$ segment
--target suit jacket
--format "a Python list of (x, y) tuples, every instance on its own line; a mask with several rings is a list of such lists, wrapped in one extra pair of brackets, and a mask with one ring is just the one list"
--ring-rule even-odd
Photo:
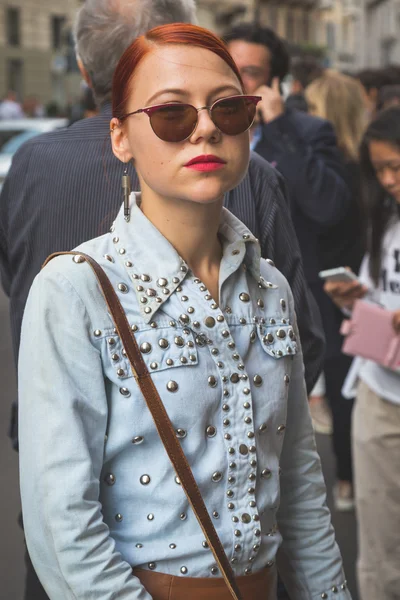
[(263, 126), (262, 137), (254, 150), (272, 164), (285, 177), (293, 221), (302, 254), (306, 278), (309, 284), (319, 284), (318, 273), (320, 269), (318, 240), (321, 234), (344, 219), (350, 207), (351, 197), (349, 187), (346, 181), (346, 171), (336, 143), (336, 138), (331, 124), (326, 121), (295, 110), (287, 110), (282, 116)]
[[(109, 137), (109, 125), (111, 117), (111, 107), (106, 105), (99, 116), (77, 122), (68, 128), (39, 136), (25, 143), (16, 154), (0, 195), (0, 266), (2, 285), (9, 298), (14, 352), (17, 360), (23, 311), (30, 287), (47, 256), (53, 252), (68, 250), (107, 231), (118, 211), (122, 200), (121, 177), (124, 169), (112, 153)], [(287, 278), (293, 290), (305, 360), (307, 386), (310, 390), (321, 369), (324, 339), (317, 307), (306, 287), (300, 253), (291, 219), (282, 179), (265, 161), (255, 155), (251, 159), (248, 174), (237, 188), (226, 195), (225, 206), (245, 224), (260, 241), (262, 256), (272, 259)], [(138, 179), (131, 167), (132, 189), (139, 189)]]

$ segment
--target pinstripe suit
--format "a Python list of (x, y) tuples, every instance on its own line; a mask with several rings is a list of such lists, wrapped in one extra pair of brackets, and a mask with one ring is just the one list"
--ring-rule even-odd
[[(83, 242), (105, 232), (118, 212), (122, 199), (121, 180), (122, 166), (112, 153), (109, 138), (109, 123), (111, 116), (111, 107), (106, 105), (99, 116), (81, 121), (64, 130), (48, 133), (28, 141), (15, 155), (11, 169), (3, 187), (0, 198), (0, 267), (3, 288), (9, 297), (14, 354), (17, 359), (23, 311), (30, 287), (44, 260), (52, 252), (72, 249)], [(306, 288), (298, 245), (284, 194), (284, 185), (279, 175), (260, 157), (253, 155), (250, 164), (249, 173), (240, 185), (226, 196), (225, 205), (254, 232), (260, 241), (263, 256), (273, 259), (290, 283), (294, 295), (305, 359), (307, 388), (312, 388), (322, 364), (322, 332), (317, 309)], [(136, 173), (132, 168), (132, 189), (139, 189)]]

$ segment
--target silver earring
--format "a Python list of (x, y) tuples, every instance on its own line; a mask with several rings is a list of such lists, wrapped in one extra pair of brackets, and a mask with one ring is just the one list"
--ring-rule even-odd
[(124, 170), (122, 177), (122, 185), (124, 201), (124, 218), (126, 222), (130, 222), (130, 210), (129, 199), (131, 191), (131, 181), (126, 164)]

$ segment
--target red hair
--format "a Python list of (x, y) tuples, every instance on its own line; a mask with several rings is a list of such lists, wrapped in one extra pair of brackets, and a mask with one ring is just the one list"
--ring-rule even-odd
[(152, 51), (156, 46), (169, 45), (188, 45), (209, 50), (224, 60), (236, 75), (244, 92), (243, 83), (238, 69), (224, 42), (217, 36), (210, 31), (195, 25), (182, 23), (175, 23), (155, 27), (135, 40), (126, 50), (120, 59), (114, 73), (112, 87), (112, 113), (114, 117), (121, 118), (127, 113), (126, 105), (129, 98), (130, 85), (136, 69), (144, 57)]

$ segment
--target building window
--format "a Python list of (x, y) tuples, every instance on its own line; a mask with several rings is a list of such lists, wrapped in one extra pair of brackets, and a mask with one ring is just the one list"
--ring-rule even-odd
[(290, 9), (287, 11), (286, 22), (286, 39), (287, 39), (289, 43), (293, 43), (295, 40), (295, 29), (294, 18), (291, 10)]
[(17, 96), (20, 100), (23, 98), (23, 61), (19, 59), (9, 59), (7, 62), (7, 89), (16, 92)]
[(6, 8), (6, 20), (7, 40), (9, 45), (14, 46), (20, 46), (20, 12), (19, 8), (11, 7)]
[(63, 29), (65, 22), (65, 17), (61, 16), (52, 16), (51, 19), (52, 46), (53, 50), (58, 50), (62, 48), (63, 44)]
[(311, 38), (310, 32), (311, 34), (310, 19), (310, 13), (306, 10), (303, 14), (303, 41), (305, 42), (309, 42), (311, 41), (310, 36)]

